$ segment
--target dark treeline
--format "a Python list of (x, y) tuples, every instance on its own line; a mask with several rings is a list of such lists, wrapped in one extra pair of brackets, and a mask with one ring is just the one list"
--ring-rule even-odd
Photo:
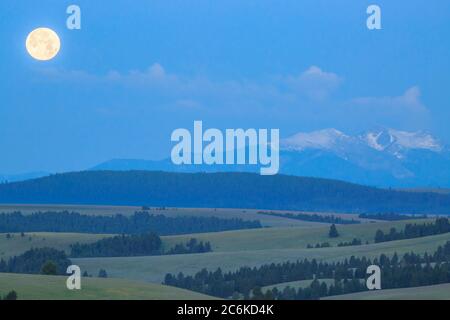
[(208, 252), (212, 251), (211, 246), (209, 242), (204, 243), (195, 239), (190, 239), (190, 241), (185, 244), (177, 244), (172, 248), (164, 252), (162, 246), (162, 242), (159, 236), (153, 232), (148, 234), (132, 235), (123, 235), (105, 238), (92, 243), (82, 244), (78, 243), (71, 245), (71, 252), (70, 257), (76, 258), (93, 257), (115, 257), (138, 256), (144, 256), (170, 254), (177, 254), (200, 253)]
[[(341, 242), (337, 244), (337, 247), (341, 247), (352, 246), (362, 245), (362, 240), (360, 239), (355, 238), (351, 241), (345, 242)], [(307, 245), (307, 249), (318, 248), (325, 248), (332, 247), (330, 243), (328, 242), (324, 242), (322, 243), (318, 243), (314, 246), (310, 244)]]
[(223, 219), (215, 217), (203, 217), (185, 216), (169, 217), (162, 215), (155, 215), (144, 212), (137, 212), (130, 216), (126, 216), (119, 214), (112, 216), (83, 215), (73, 212), (64, 211), (60, 212), (39, 212), (29, 215), (25, 215), (20, 212), (8, 213), (0, 213), (0, 232), (64, 232), (87, 233), (122, 234), (142, 234), (152, 232), (162, 235), (170, 235), (224, 231), (233, 230), (257, 228), (262, 227), (259, 221), (245, 221), (241, 219)]
[(169, 254), (167, 255), (176, 254), (202, 253), (211, 252), (212, 250), (210, 242), (206, 242), (200, 241), (194, 238), (190, 239), (186, 244), (177, 244), (172, 248), (171, 248), (166, 252), (163, 254)]
[[(213, 272), (209, 272), (205, 269), (192, 276), (186, 276), (181, 273), (177, 275), (167, 274), (165, 278), (164, 284), (170, 285), (224, 298), (241, 296), (245, 299), (255, 298), (274, 299), (317, 299), (324, 296), (337, 295), (367, 290), (361, 280), (366, 277), (367, 266), (378, 265), (382, 272), (381, 283), (383, 289), (423, 286), (450, 282), (450, 241), (443, 246), (439, 246), (433, 254), (418, 255), (413, 253), (407, 253), (400, 259), (396, 253), (390, 258), (384, 254), (373, 260), (364, 257), (360, 258), (352, 257), (341, 262), (330, 263), (305, 260), (301, 261), (266, 265), (252, 268), (248, 267), (243, 267), (234, 272), (223, 273), (220, 268)], [(329, 278), (336, 280), (333, 285), (328, 286), (315, 280), (310, 287), (297, 290), (288, 288), (280, 292), (276, 288), (260, 297), (262, 287), (281, 283), (302, 280), (322, 279)]]
[(70, 257), (76, 258), (85, 257), (109, 257), (132, 256), (161, 255), (161, 247), (162, 243), (160, 237), (154, 233), (148, 233), (150, 234), (130, 235), (124, 235), (105, 238), (97, 241), (93, 243), (83, 244), (78, 243), (71, 245), (71, 250)]
[(379, 214), (359, 214), (359, 218), (369, 219), (373, 220), (394, 221), (410, 220), (415, 219), (426, 219), (429, 217), (426, 215), (406, 215), (391, 213), (381, 214), (377, 213)]
[(306, 214), (302, 213), (284, 213), (270, 212), (260, 211), (257, 213), (262, 214), (269, 215), (286, 218), (305, 221), (316, 222), (328, 223), (337, 224), (359, 224), (360, 221), (352, 219), (346, 219), (333, 215)]
[(335, 281), (333, 285), (328, 286), (325, 282), (321, 282), (317, 279), (313, 280), (309, 287), (296, 289), (288, 286), (284, 290), (280, 290), (276, 287), (263, 293), (260, 287), (254, 288), (251, 293), (250, 299), (259, 300), (316, 300), (322, 297), (338, 295), (359, 292), (367, 290), (364, 281), (355, 278), (351, 279), (346, 278), (340, 281)]
[(67, 267), (72, 263), (67, 257), (65, 253), (52, 248), (41, 248), (37, 249), (31, 249), (18, 256), (11, 257), (6, 261), (2, 259), (0, 261), (0, 272), (7, 273), (45, 274), (49, 274), (44, 268), (50, 266), (54, 269), (52, 273), (61, 275), (66, 274)]
[(353, 246), (362, 245), (362, 243), (361, 239), (354, 238), (352, 241), (348, 242), (341, 242), (336, 246), (340, 247)]
[(322, 243), (318, 243), (315, 245), (314, 246), (310, 244), (307, 245), (307, 249), (318, 248), (327, 248), (331, 247), (331, 244), (328, 242), (324, 242)]
[(409, 192), (375, 188), (333, 180), (282, 175), (264, 176), (254, 173), (173, 173), (157, 171), (85, 171), (52, 175), (42, 178), (0, 185), (0, 203), (35, 204), (79, 204), (102, 205), (143, 205), (175, 207), (208, 208), (261, 208), (267, 210), (285, 210), (327, 212), (368, 213), (449, 214), (450, 214), (450, 195), (430, 192)]
[(417, 224), (406, 224), (404, 230), (399, 231), (395, 228), (391, 228), (389, 233), (385, 234), (382, 230), (377, 230), (374, 241), (377, 243), (382, 242), (392, 241), (399, 240), (416, 238), (447, 233), (450, 232), (450, 224), (448, 218), (438, 218), (435, 222), (431, 223)]

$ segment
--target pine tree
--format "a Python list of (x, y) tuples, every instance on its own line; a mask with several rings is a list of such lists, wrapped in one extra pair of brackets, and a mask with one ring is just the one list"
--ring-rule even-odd
[(384, 231), (378, 230), (376, 232), (375, 239), (375, 243), (384, 242), (385, 240), (385, 236), (383, 232)]
[(107, 278), (108, 276), (106, 270), (102, 269), (100, 269), (98, 275), (99, 278)]
[(17, 294), (14, 290), (12, 291), (11, 291), (5, 296), (3, 300), (17, 300)]
[(339, 234), (335, 225), (336, 224), (332, 224), (329, 231), (329, 237), (331, 238), (335, 238), (339, 237)]

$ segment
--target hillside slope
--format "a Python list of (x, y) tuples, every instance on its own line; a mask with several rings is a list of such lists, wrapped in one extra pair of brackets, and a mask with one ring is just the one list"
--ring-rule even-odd
[(368, 291), (358, 293), (335, 296), (324, 298), (324, 300), (450, 300), (450, 284), (442, 284), (440, 285), (426, 286), (420, 287), (396, 289)]
[(155, 284), (146, 283), (117, 279), (83, 278), (81, 283), (82, 289), (71, 291), (67, 289), (66, 284), (67, 277), (63, 276), (53, 276), (0, 273), (0, 295), (4, 295), (12, 290), (16, 291), (20, 300), (127, 300), (190, 300), (217, 299), (202, 294), (182, 289)]
[(133, 257), (103, 258), (93, 258), (71, 259), (74, 263), (90, 273), (95, 274), (101, 268), (107, 269), (109, 277), (133, 279), (161, 283), (167, 273), (177, 274), (182, 271), (185, 275), (192, 275), (204, 268), (213, 271), (220, 267), (224, 271), (235, 270), (242, 266), (254, 267), (272, 263), (280, 263), (305, 259), (323, 261), (341, 261), (352, 256), (374, 258), (384, 254), (391, 257), (395, 252), (399, 255), (411, 252), (419, 254), (434, 252), (438, 246), (443, 245), (450, 240), (450, 233), (441, 235), (358, 246), (325, 248), (317, 249), (281, 249), (251, 250), (214, 252), (197, 254)]
[(450, 195), (431, 193), (407, 192), (374, 188), (333, 180), (288, 176), (283, 175), (269, 176), (247, 173), (198, 173), (194, 174), (139, 171), (116, 172), (110, 171), (90, 171), (59, 174), (37, 179), (0, 185), (0, 203), (81, 204), (142, 205), (184, 207), (258, 208), (269, 209), (350, 212), (358, 213), (363, 212), (429, 213), (441, 213), (450, 214)]

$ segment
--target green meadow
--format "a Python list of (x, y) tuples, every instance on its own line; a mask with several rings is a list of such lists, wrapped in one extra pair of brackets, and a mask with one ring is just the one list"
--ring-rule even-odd
[(0, 295), (4, 295), (12, 290), (16, 291), (20, 300), (123, 300), (178, 300), (185, 299), (189, 300), (206, 299), (214, 299), (213, 297), (182, 289), (155, 284), (138, 282), (118, 279), (83, 278), (81, 290), (68, 290), (66, 286), (67, 277), (61, 276), (52, 276), (17, 274), (5, 274), (0, 273)]
[(409, 252), (421, 253), (432, 252), (439, 246), (450, 240), (450, 233), (441, 235), (381, 243), (357, 246), (314, 249), (275, 249), (243, 250), (204, 253), (200, 254), (175, 255), (140, 257), (96, 258), (72, 259), (72, 261), (91, 274), (97, 274), (101, 268), (107, 269), (109, 275), (113, 277), (133, 279), (159, 283), (163, 281), (164, 277), (167, 273), (177, 274), (181, 271), (185, 274), (193, 274), (204, 268), (214, 270), (220, 267), (224, 271), (236, 270), (241, 266), (258, 266), (269, 263), (279, 263), (304, 259), (316, 259), (322, 261), (338, 261), (355, 256), (375, 258), (382, 254), (391, 255), (395, 253), (402, 254)]
[(442, 284), (440, 285), (426, 286), (410, 288), (394, 289), (369, 291), (324, 298), (324, 300), (450, 300), (450, 284)]
[(9, 238), (6, 233), (0, 233), (0, 259), (5, 259), (12, 256), (20, 254), (32, 248), (50, 247), (65, 251), (68, 253), (70, 252), (70, 245), (76, 242), (85, 243), (91, 243), (108, 236), (109, 235), (71, 233), (47, 233), (49, 232), (37, 233), (32, 232), (30, 233), (24, 233), (24, 237), (19, 233), (11, 233)]
[[(167, 273), (177, 274), (181, 272), (192, 275), (204, 268), (213, 271), (220, 267), (224, 271), (232, 271), (244, 266), (254, 267), (270, 263), (278, 263), (308, 259), (316, 259), (320, 261), (340, 261), (353, 256), (375, 258), (382, 254), (391, 256), (395, 253), (401, 255), (411, 251), (421, 254), (434, 251), (438, 246), (450, 241), (450, 233), (426, 237), (381, 243), (374, 243), (375, 232), (380, 229), (387, 233), (392, 228), (403, 229), (408, 222), (422, 224), (435, 219), (385, 222), (362, 220), (362, 224), (344, 225), (336, 225), (340, 236), (336, 238), (329, 238), (329, 224), (302, 221), (259, 214), (257, 210), (223, 209), (195, 209), (169, 208), (162, 210), (151, 208), (150, 213), (172, 216), (184, 215), (205, 216), (214, 216), (222, 218), (238, 218), (261, 221), (265, 227), (260, 229), (256, 229), (182, 235), (161, 237), (165, 250), (193, 238), (210, 243), (214, 252), (195, 254), (133, 257), (96, 258), (79, 258), (70, 260), (92, 275), (97, 275), (100, 269), (106, 269), (109, 279), (83, 278), (83, 289), (79, 291), (70, 291), (65, 288), (65, 277), (54, 277), (31, 275), (0, 274), (0, 292), (13, 289), (18, 292), (19, 298), (30, 299), (199, 299), (207, 297), (196, 293), (160, 285)], [(70, 253), (70, 245), (76, 242), (89, 243), (112, 235), (72, 233), (29, 232), (23, 235), (19, 233), (0, 234), (0, 259), (18, 255), (32, 248), (51, 247)], [(142, 209), (138, 207), (98, 206), (13, 206), (1, 205), (0, 212), (20, 211), (27, 213), (38, 211), (58, 211), (65, 210), (98, 215), (131, 214)], [(386, 290), (382, 292), (355, 294), (355, 299), (383, 299), (383, 295), (406, 296), (409, 291)], [(311, 280), (275, 284), (262, 289), (266, 290), (276, 287), (281, 290), (288, 286), (295, 288), (310, 286)], [(351, 242), (354, 238), (361, 239), (363, 244), (359, 246), (337, 247), (338, 242)], [(329, 242), (332, 247), (307, 249), (308, 244), (313, 245)], [(340, 214), (344, 218), (351, 219), (354, 215)], [(436, 294), (442, 296), (440, 287), (436, 287)], [(322, 279), (328, 284), (334, 280)]]
[[(288, 249), (302, 249), (306, 248), (308, 244), (314, 245), (318, 243), (328, 242), (332, 245), (336, 245), (341, 242), (347, 242), (357, 238), (365, 242), (372, 243), (376, 232), (379, 229), (388, 232), (393, 227), (401, 229), (408, 223), (424, 223), (428, 220), (410, 220), (406, 221), (386, 222), (369, 223), (349, 225), (337, 225), (340, 236), (337, 238), (330, 239), (328, 235), (329, 229), (329, 225), (323, 225), (306, 228), (302, 227), (280, 228), (269, 228), (221, 232), (173, 236), (163, 237), (165, 246), (169, 247), (176, 243), (185, 242), (192, 238), (196, 238), (203, 241), (210, 241), (215, 252), (251, 250)], [(427, 221), (434, 221), (430, 219)]]
[[(159, 208), (149, 208), (148, 213), (157, 215), (162, 214), (166, 216), (186, 216), (209, 217), (214, 217), (227, 219), (238, 218), (245, 220), (259, 220), (263, 226), (270, 227), (291, 227), (295, 226), (300, 227), (323, 226), (323, 223), (304, 221), (260, 214), (258, 214), (258, 210), (251, 209), (195, 208), (172, 208), (168, 207), (163, 209)], [(9, 213), (19, 211), (25, 214), (30, 214), (35, 212), (56, 211), (56, 212), (63, 211), (76, 212), (87, 215), (113, 215), (118, 214), (127, 215), (131, 215), (138, 211), (142, 211), (142, 207), (134, 206), (106, 206), (84, 205), (11, 205), (0, 204), (0, 213)], [(336, 214), (336, 216), (340, 216), (344, 218), (352, 218), (366, 222), (369, 220), (356, 218), (358, 216), (347, 214)], [(318, 214), (330, 215), (330, 213), (320, 213)]]

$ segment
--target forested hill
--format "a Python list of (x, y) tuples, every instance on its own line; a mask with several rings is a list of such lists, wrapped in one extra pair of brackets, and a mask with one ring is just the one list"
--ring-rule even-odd
[(443, 213), (450, 214), (450, 195), (433, 193), (406, 192), (380, 189), (331, 180), (280, 175), (272, 176), (262, 176), (250, 173), (176, 173), (141, 171), (114, 172), (110, 171), (89, 171), (59, 174), (31, 180), (0, 185), (0, 203), (67, 204), (141, 205), (156, 206), (247, 208), (370, 213), (405, 213), (428, 214)]

